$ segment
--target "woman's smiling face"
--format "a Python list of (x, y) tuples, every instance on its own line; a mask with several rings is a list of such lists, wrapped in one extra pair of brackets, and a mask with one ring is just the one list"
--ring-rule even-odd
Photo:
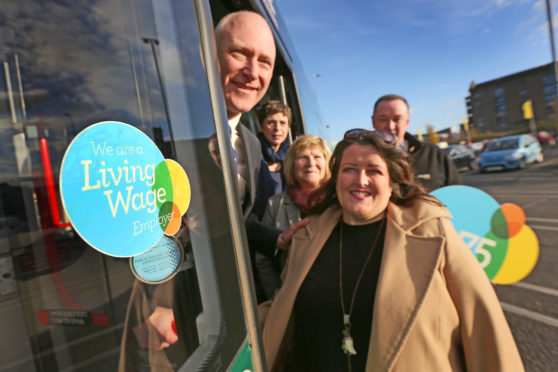
[(346, 223), (355, 225), (369, 223), (381, 218), (388, 204), (392, 191), (391, 182), (386, 163), (374, 146), (370, 145), (353, 144), (346, 148), (342, 156), (336, 183), (336, 191), (338, 200), (343, 210), (343, 218)]
[(303, 189), (314, 190), (319, 187), (324, 180), (326, 174), (325, 170), (327, 166), (326, 162), (326, 158), (321, 149), (316, 146), (312, 146), (301, 151), (297, 154), (294, 160), (294, 177), (299, 187)]

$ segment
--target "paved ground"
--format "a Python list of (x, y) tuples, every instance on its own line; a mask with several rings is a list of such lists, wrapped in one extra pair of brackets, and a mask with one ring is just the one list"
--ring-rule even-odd
[(558, 371), (558, 147), (549, 147), (544, 150), (546, 159), (543, 163), (533, 165), (523, 170), (498, 172), (483, 174), (473, 171), (462, 173), (466, 184), (479, 188), (489, 193), (500, 203), (515, 203), (524, 209), (527, 219), (526, 223), (533, 229), (539, 241), (540, 249), (539, 259), (533, 271), (523, 280), (517, 283), (505, 286), (496, 285), (496, 290), (513, 332), (527, 371)]

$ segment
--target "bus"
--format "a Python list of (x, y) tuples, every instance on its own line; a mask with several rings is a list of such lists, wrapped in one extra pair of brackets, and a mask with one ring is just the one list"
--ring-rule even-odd
[[(230, 173), (234, 168), (230, 143), (218, 141), (223, 163), (217, 168), (208, 148), (211, 137), (228, 138), (228, 131), (216, 61), (213, 30), (218, 21), (229, 12), (246, 9), (262, 14), (273, 30), (278, 53), (272, 84), (262, 102), (275, 98), (289, 105), (293, 112), (291, 139), (307, 132), (331, 140), (313, 92), (291, 42), (285, 24), (273, 0), (109, 0), (79, 1), (1, 0), (0, 12), (2, 73), (0, 79), (0, 322), (0, 370), (15, 371), (142, 371), (146, 370), (223, 371), (267, 370), (263, 356), (245, 231), (235, 183)], [(91, 225), (94, 236), (86, 237), (74, 228), (61, 193), (62, 166), (75, 139), (94, 124), (117, 122), (149, 139), (161, 156), (180, 165), (189, 181), (189, 206), (178, 234), (163, 237), (156, 245), (168, 250), (156, 256), (120, 256), (109, 251), (124, 244), (119, 235)], [(162, 345), (147, 318), (159, 308), (174, 312), (172, 328), (179, 340), (171, 345)], [(153, 262), (162, 257), (172, 257), (173, 268), (161, 278)], [(109, 253), (93, 249), (88, 238), (108, 238)], [(258, 131), (258, 116), (251, 112), (244, 115), (252, 131)], [(79, 217), (98, 215), (102, 206), (92, 204)], [(143, 148), (131, 141), (119, 151), (137, 152)]]

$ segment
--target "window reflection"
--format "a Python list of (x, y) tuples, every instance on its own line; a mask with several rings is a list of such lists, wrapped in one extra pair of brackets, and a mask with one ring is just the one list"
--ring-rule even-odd
[[(119, 2), (102, 0), (91, 3), (27, 1), (4, 2), (0, 8), (1, 56), (3, 71), (0, 75), (0, 274), (0, 314), (2, 318), (0, 366), (18, 370), (116, 370), (119, 360), (131, 361), (127, 368), (138, 370), (163, 360), (173, 368), (178, 368), (197, 350), (206, 347), (208, 355), (217, 345), (226, 349), (223, 356), (232, 358), (246, 335), (238, 290), (221, 170), (213, 161), (208, 149), (209, 138), (215, 131), (204, 68), (201, 60), (197, 26), (191, 3), (178, 1), (123, 0)], [(128, 261), (99, 254), (82, 240), (68, 224), (59, 196), (58, 177), (65, 150), (76, 135), (91, 124), (107, 120), (124, 122), (135, 126), (151, 137), (166, 158), (173, 158), (183, 165), (192, 183), (192, 204), (179, 237), (186, 256), (182, 271), (172, 280), (162, 285), (148, 285), (137, 282), (131, 274)], [(174, 311), (179, 342), (173, 347), (153, 353), (140, 345), (141, 324), (156, 306), (165, 306)], [(122, 344), (123, 333), (136, 344)], [(205, 364), (221, 363), (213, 354), (202, 358), (215, 358)]]

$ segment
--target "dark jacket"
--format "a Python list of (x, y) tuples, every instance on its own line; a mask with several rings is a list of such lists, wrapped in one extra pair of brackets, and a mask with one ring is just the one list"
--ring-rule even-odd
[[(273, 258), (275, 252), (277, 239), (281, 231), (271, 226), (265, 224), (260, 221), (263, 214), (267, 200), (270, 196), (268, 188), (263, 187), (270, 182), (270, 177), (269, 170), (262, 156), (259, 139), (240, 122), (239, 129), (245, 148), (246, 160), (249, 172), (250, 200), (244, 200), (243, 211), (245, 219), (245, 225), (253, 271), (255, 273), (257, 270), (255, 266), (257, 252), (269, 258)], [(265, 301), (267, 298), (257, 275), (254, 275), (254, 281), (256, 292), (258, 303)]]
[(270, 146), (265, 137), (260, 131), (257, 135), (257, 137), (260, 143), (263, 160), (258, 183), (258, 194), (253, 210), (256, 215), (261, 219), (265, 210), (269, 198), (282, 192), (286, 189), (286, 181), (282, 170), (275, 172), (269, 171), (268, 164), (278, 162), (283, 162), (290, 145), (288, 141), (284, 141), (281, 145), (278, 151), (276, 151)]
[[(280, 232), (279, 230), (264, 224), (260, 220), (263, 214), (267, 200), (270, 196), (261, 185), (268, 182), (269, 172), (266, 163), (263, 161), (259, 139), (240, 122), (239, 129), (245, 148), (246, 160), (249, 172), (249, 177), (250, 199), (244, 201), (243, 208), (243, 212), (245, 219), (246, 230), (252, 258), (256, 250), (267, 256), (273, 256), (276, 246), (276, 242)], [(263, 204), (263, 208), (259, 206)]]
[(407, 132), (404, 139), (408, 141), (409, 147), (409, 152), (411, 156), (413, 168), (415, 173), (415, 177), (428, 191), (432, 191), (438, 188), (449, 185), (462, 184), (463, 182), (457, 169), (453, 163), (437, 145), (419, 141)]
[[(295, 205), (290, 196), (288, 190), (286, 190), (280, 194), (274, 196), (269, 199), (267, 205), (262, 221), (263, 223), (276, 228), (282, 231), (286, 229), (294, 223), (298, 222), (301, 218), (301, 214), (299, 208)], [(287, 256), (287, 251), (278, 251), (273, 260), (260, 254), (256, 253), (256, 265), (258, 277), (268, 299), (271, 299), (275, 293), (280, 287), (282, 282), (280, 276), (284, 266)]]

